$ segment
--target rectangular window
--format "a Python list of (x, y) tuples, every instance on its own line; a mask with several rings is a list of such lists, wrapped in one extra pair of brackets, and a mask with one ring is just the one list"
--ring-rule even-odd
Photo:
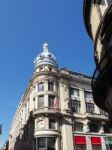
[(38, 83), (38, 91), (44, 91), (44, 83)]
[(37, 149), (40, 150), (55, 150), (56, 149), (55, 146), (55, 138), (53, 137), (44, 137), (46, 138), (40, 137), (42, 138), (37, 138)]
[(79, 97), (79, 89), (74, 88), (70, 88), (70, 95), (75, 97)]
[(72, 100), (71, 101), (71, 107), (72, 111), (76, 113), (80, 113), (80, 101)]
[(48, 82), (48, 90), (50, 91), (54, 91), (54, 83), (52, 82)]
[(53, 119), (49, 119), (49, 128), (51, 129), (55, 129), (55, 120)]
[(85, 98), (88, 99), (93, 99), (92, 94), (92, 92), (86, 91), (84, 93)]
[(100, 114), (102, 115), (106, 115), (107, 117), (108, 113), (101, 109), (100, 110)]
[(43, 108), (44, 106), (44, 96), (39, 96), (38, 99), (38, 108)]
[(54, 98), (56, 97), (52, 96), (49, 96), (49, 107), (53, 107), (54, 109)]
[(89, 113), (94, 113), (94, 104), (92, 103), (86, 103), (86, 112)]
[(83, 123), (78, 122), (74, 122), (74, 131), (83, 131)]

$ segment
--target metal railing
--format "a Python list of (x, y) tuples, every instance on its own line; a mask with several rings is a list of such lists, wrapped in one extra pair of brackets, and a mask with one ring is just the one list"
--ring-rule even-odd
[(109, 49), (103, 57), (96, 68), (93, 74), (92, 81), (91, 83), (93, 91), (94, 91), (95, 88), (98, 82), (101, 81), (101, 78), (102, 80), (105, 73), (112, 65), (112, 57), (111, 59), (109, 58), (112, 53), (112, 47), (110, 48)]

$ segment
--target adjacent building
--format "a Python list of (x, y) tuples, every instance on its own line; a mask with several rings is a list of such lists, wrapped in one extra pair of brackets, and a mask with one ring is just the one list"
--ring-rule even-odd
[(96, 65), (96, 67), (95, 71), (93, 75), (92, 82), (92, 87), (94, 100), (97, 105), (109, 113), (110, 117), (112, 117), (112, 0), (84, 0), (84, 20), (86, 29), (90, 37), (93, 41), (94, 45), (94, 57)]
[(55, 56), (49, 52), (49, 48), (47, 42), (43, 46), (43, 52), (38, 55), (34, 61), (35, 67), (32, 78), (24, 94), (21, 99), (14, 117), (11, 126), (9, 136), (9, 150), (110, 150), (112, 147), (112, 131), (110, 125), (108, 121), (108, 114), (96, 106), (93, 100), (91, 86), (91, 77), (80, 73), (74, 72), (66, 68), (59, 68)]

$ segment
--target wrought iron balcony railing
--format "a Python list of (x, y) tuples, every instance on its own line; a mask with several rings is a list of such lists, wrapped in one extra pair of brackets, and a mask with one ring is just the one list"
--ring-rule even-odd
[(100, 108), (105, 110), (106, 111), (110, 114), (112, 114), (112, 100), (110, 98), (112, 94), (112, 92), (110, 92), (112, 89), (112, 56), (111, 58), (112, 54), (112, 48), (110, 48), (106, 53), (95, 70), (92, 78), (92, 81), (91, 85), (92, 83), (93, 97), (95, 102)]

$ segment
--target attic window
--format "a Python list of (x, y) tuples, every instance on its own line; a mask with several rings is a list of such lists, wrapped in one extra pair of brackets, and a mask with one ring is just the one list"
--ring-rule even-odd
[(49, 54), (48, 55), (51, 59), (51, 54)]

